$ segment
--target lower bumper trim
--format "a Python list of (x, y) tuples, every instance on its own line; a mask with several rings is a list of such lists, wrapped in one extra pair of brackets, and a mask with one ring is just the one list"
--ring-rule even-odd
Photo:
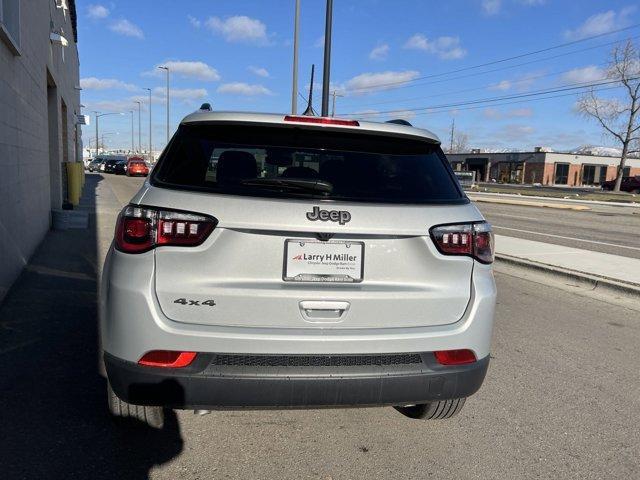
[(446, 399), (468, 397), (479, 389), (485, 377), (489, 362), (488, 356), (472, 364), (444, 367), (436, 363), (431, 352), (421, 353), (425, 364), (417, 370), (400, 371), (396, 370), (363, 372), (342, 372), (338, 369), (312, 368), (270, 370), (266, 375), (258, 371), (242, 372), (212, 369), (205, 357), (190, 368), (172, 369), (141, 366), (115, 357), (105, 352), (104, 359), (109, 380), (116, 395), (126, 402), (139, 405), (157, 405), (181, 409), (233, 409), (302, 408), (372, 406), (417, 404)]

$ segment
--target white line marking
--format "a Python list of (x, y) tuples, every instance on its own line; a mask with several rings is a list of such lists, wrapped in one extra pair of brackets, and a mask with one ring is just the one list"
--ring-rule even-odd
[(531, 231), (493, 225), (493, 227), (501, 229), (531, 234), (563, 239), (589, 243), (602, 245), (628, 249), (640, 251), (640, 247), (635, 247), (615, 244), (604, 242), (590, 240), (563, 236), (545, 233)]
[(488, 213), (488, 216), (501, 216), (511, 218), (529, 220), (539, 221), (541, 219), (539, 218), (531, 217), (516, 215), (507, 214), (499, 213)]

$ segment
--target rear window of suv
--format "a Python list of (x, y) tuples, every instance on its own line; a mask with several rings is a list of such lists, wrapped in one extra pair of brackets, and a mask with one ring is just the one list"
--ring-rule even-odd
[(201, 124), (181, 126), (154, 170), (152, 182), (156, 186), (209, 192), (213, 193), (264, 197), (305, 198), (388, 203), (464, 203), (468, 201), (460, 189), (439, 145), (407, 138), (295, 127), (277, 127)]

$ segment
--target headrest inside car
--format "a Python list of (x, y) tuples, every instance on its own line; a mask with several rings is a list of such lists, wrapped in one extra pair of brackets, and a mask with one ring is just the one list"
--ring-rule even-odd
[(251, 153), (240, 151), (229, 150), (222, 153), (219, 158), (217, 166), (217, 183), (238, 183), (241, 179), (255, 178), (257, 175), (257, 163), (255, 157)]

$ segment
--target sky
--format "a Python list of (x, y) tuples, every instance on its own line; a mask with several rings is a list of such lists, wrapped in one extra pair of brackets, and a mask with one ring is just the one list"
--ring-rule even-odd
[[(640, 9), (630, 0), (451, 0), (444, 2), (417, 0), (334, 0), (331, 70), (331, 90), (336, 92), (336, 116), (382, 121), (402, 117), (417, 126), (429, 129), (448, 144), (452, 121), (457, 132), (467, 134), (470, 148), (532, 149), (536, 145), (564, 151), (582, 145), (615, 145), (594, 122), (576, 114), (577, 90), (560, 90), (581, 84), (602, 81), (613, 43), (640, 37)], [(109, 148), (131, 148), (131, 109), (134, 113), (135, 145), (138, 141), (138, 101), (142, 102), (142, 145), (149, 145), (148, 87), (152, 89), (153, 147), (160, 150), (166, 143), (166, 72), (157, 66), (170, 67), (170, 133), (174, 132), (183, 117), (208, 101), (214, 109), (287, 113), (291, 112), (294, 9), (295, 0), (182, 0), (92, 1), (78, 0), (77, 5), (82, 102), (93, 123), (82, 133), (85, 146), (95, 137), (93, 111), (125, 113), (100, 118), (100, 129)], [(298, 112), (306, 107), (311, 65), (316, 65), (314, 108), (320, 111), (325, 13), (324, 0), (301, 0)], [(599, 93), (609, 97), (622, 94), (621, 89), (608, 89)], [(534, 94), (542, 90), (553, 90), (546, 99)], [(476, 103), (487, 98), (503, 98), (493, 102)]]

